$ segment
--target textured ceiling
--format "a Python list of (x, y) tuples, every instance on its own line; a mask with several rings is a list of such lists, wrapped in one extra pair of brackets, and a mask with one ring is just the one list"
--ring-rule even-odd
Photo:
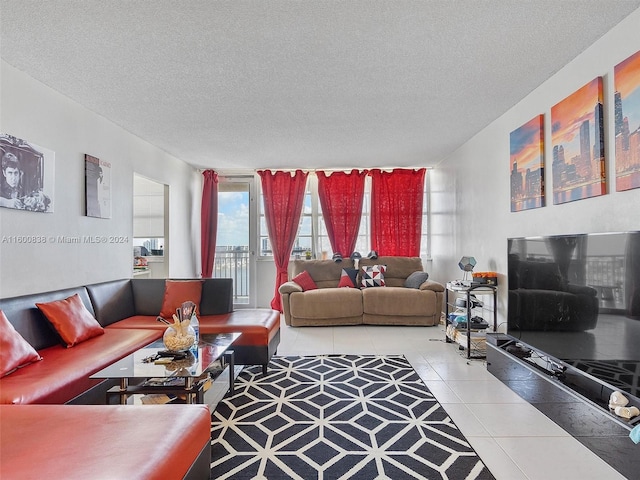
[(0, 0), (0, 55), (8, 63), (144, 139), (193, 165), (220, 169), (293, 168), (410, 167), (435, 165), (551, 76), (640, 5), (640, 0), (437, 0), (409, 1), (344, 0), (334, 1), (232, 0), (228, 1), (124, 0)]

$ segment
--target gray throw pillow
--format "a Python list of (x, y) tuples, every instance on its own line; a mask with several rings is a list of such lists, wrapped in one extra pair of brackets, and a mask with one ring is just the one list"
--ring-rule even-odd
[(411, 274), (405, 281), (404, 285), (405, 287), (419, 289), (421, 284), (428, 279), (429, 273), (421, 271), (416, 271)]

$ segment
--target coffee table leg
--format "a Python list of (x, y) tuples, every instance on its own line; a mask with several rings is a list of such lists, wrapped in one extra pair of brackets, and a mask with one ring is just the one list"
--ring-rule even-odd
[(120, 380), (120, 404), (126, 405), (127, 403), (127, 394), (126, 394), (128, 387), (128, 378), (123, 378), (121, 379)]
[(194, 396), (193, 393), (193, 378), (191, 377), (186, 377), (185, 380), (186, 399), (186, 403), (189, 404), (193, 403)]
[(235, 395), (234, 381), (235, 369), (234, 350), (227, 350), (224, 354), (225, 361), (226, 361), (229, 367), (229, 391), (231, 395)]

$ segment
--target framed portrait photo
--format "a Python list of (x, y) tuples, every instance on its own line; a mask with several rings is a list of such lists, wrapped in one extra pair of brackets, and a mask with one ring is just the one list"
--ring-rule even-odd
[(54, 169), (55, 155), (53, 151), (8, 134), (0, 133), (0, 156), (2, 160), (2, 176), (0, 180), (0, 206), (25, 211), (50, 213), (54, 211)]

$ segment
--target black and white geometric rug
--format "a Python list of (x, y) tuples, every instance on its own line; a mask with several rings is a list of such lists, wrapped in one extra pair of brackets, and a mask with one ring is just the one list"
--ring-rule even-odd
[(395, 356), (326, 355), (318, 356), (273, 357), (267, 376), (262, 376), (260, 367), (246, 367), (236, 381), (235, 395), (220, 402), (212, 416), (212, 460), (211, 478), (269, 480), (294, 479), (308, 480), (351, 479), (365, 480), (438, 479), (494, 479), (492, 475), (404, 357)]

